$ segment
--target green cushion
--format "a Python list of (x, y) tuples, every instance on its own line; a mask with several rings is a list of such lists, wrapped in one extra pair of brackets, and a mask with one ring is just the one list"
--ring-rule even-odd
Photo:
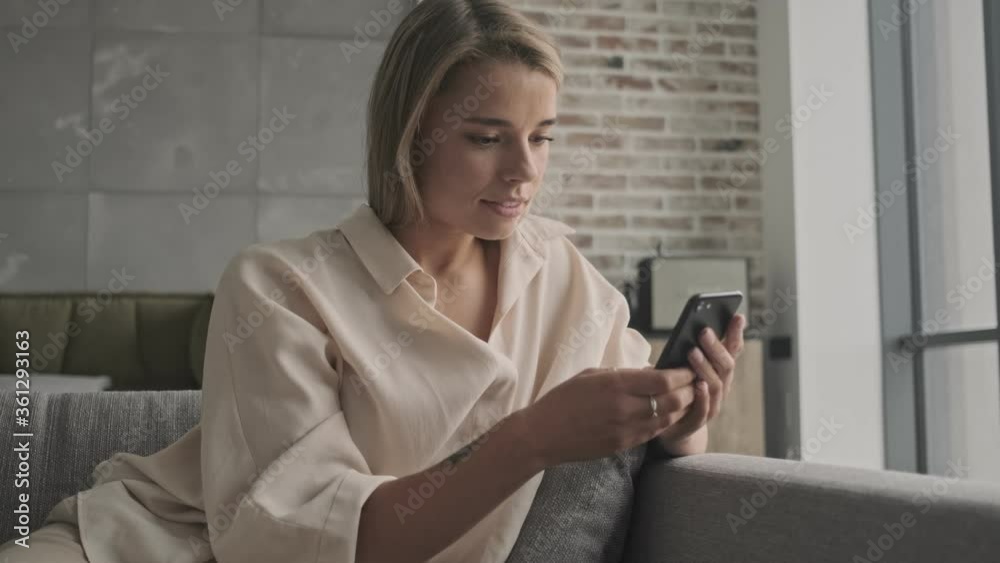
[(25, 300), (15, 295), (0, 295), (0, 335), (4, 335), (0, 342), (0, 348), (3, 352), (3, 357), (0, 361), (0, 373), (14, 374), (17, 348), (15, 342), (15, 332), (25, 331), (29, 333), (29, 355), (32, 373), (62, 373), (65, 350), (69, 340), (67, 329), (73, 305), (72, 301), (56, 297), (41, 297)]
[(23, 293), (0, 295), (0, 333), (11, 335), (0, 343), (0, 350), (6, 350), (0, 373), (14, 373), (14, 331), (27, 330), (31, 333), (33, 373), (59, 373), (79, 375), (109, 375), (112, 379), (112, 388), (118, 390), (163, 389), (200, 389), (208, 317), (213, 299), (212, 294), (121, 293), (117, 295), (81, 293)]
[(189, 360), (199, 389), (202, 385), (204, 361), (209, 323), (214, 298), (210, 295), (208, 299), (202, 302), (198, 311), (194, 318), (190, 332), (189, 353)]
[[(196, 381), (193, 374), (189, 345), (191, 339), (190, 335), (194, 320), (203, 303), (201, 299), (165, 296), (161, 299), (137, 300), (137, 315), (138, 341), (143, 370), (148, 380), (157, 383), (155, 388), (170, 389), (186, 389), (195, 386)], [(153, 388), (140, 381), (140, 386), (135, 388), (148, 389)]]
[(74, 310), (73, 320), (79, 328), (77, 336), (73, 336), (67, 349), (63, 368), (65, 373), (84, 374), (105, 374), (111, 376), (114, 388), (133, 388), (144, 380), (143, 363), (140, 357), (136, 328), (136, 302), (132, 299), (120, 297), (101, 299), (90, 296), (81, 299)]

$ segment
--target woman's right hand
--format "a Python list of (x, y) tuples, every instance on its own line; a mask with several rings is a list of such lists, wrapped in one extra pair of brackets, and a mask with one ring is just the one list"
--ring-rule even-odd
[[(524, 409), (530, 441), (546, 467), (568, 462), (599, 458), (623, 451), (648, 441), (679, 420), (686, 414), (695, 398), (694, 373), (691, 369), (627, 369), (589, 368), (552, 389), (537, 401)], [(658, 415), (653, 418), (649, 395), (656, 399)]]

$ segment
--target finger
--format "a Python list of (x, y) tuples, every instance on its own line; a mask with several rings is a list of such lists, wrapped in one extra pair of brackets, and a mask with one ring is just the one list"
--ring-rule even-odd
[(657, 401), (658, 418), (660, 419), (661, 427), (666, 427), (675, 424), (685, 417), (695, 399), (695, 386), (689, 384), (656, 397)]
[(711, 328), (707, 328), (700, 333), (699, 342), (703, 352), (712, 364), (719, 375), (726, 378), (735, 367), (735, 360)]
[[(654, 427), (661, 428), (675, 423), (685, 416), (695, 399), (695, 389), (693, 385), (689, 385), (663, 394), (655, 395), (629, 397), (628, 408), (628, 420), (641, 422), (648, 421), (650, 428)], [(656, 404), (656, 411), (654, 417), (653, 405), (650, 396), (654, 397)]]
[[(735, 359), (731, 356), (726, 348), (714, 337), (714, 333), (710, 333), (706, 336), (702, 336), (703, 340), (710, 341), (707, 345), (703, 344), (708, 353), (708, 361), (711, 365), (721, 384), (721, 389), (718, 389), (709, 382), (713, 397), (717, 394), (720, 394), (719, 400), (727, 396), (732, 385), (735, 371)], [(712, 417), (713, 419), (717, 412), (713, 412)]]
[(724, 340), (724, 344), (734, 358), (742, 353), (744, 346), (744, 332), (746, 325), (746, 318), (740, 314), (736, 314), (728, 325)]
[(707, 423), (709, 406), (709, 392), (703, 381), (691, 386), (692, 392), (692, 402), (684, 412), (678, 418), (671, 422), (669, 419), (664, 421), (661, 426), (651, 429), (651, 436), (667, 435), (675, 437), (680, 437), (692, 434)]
[(709, 419), (714, 418), (718, 413), (721, 408), (721, 402), (725, 392), (725, 384), (722, 378), (711, 363), (700, 349), (695, 347), (688, 356), (692, 366), (699, 375), (701, 379), (707, 386), (710, 396), (710, 404)]
[(724, 343), (725, 348), (728, 350), (734, 362), (734, 367), (731, 373), (720, 373), (724, 384), (724, 397), (730, 393), (735, 373), (735, 369), (736, 359), (742, 354), (745, 345), (744, 336), (744, 332), (747, 322), (746, 318), (742, 315), (737, 314), (730, 323)]
[(658, 410), (662, 411), (664, 410), (672, 412), (681, 412), (687, 410), (695, 400), (695, 385), (688, 385), (674, 390), (666, 394), (657, 397), (658, 405)]
[(706, 424), (710, 419), (711, 399), (711, 395), (706, 382), (700, 381), (693, 386), (695, 390), (693, 402), (690, 409), (683, 419), (678, 424), (684, 424), (683, 433), (692, 433), (696, 431)]
[(685, 368), (668, 369), (660, 370), (652, 368), (644, 369), (627, 369), (619, 370), (615, 373), (620, 379), (627, 393), (638, 396), (647, 396), (652, 395), (657, 396), (665, 394), (675, 389), (690, 385), (695, 380), (695, 375), (692, 370)]

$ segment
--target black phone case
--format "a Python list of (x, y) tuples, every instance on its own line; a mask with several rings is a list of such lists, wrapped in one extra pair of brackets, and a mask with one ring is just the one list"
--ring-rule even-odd
[(694, 294), (686, 304), (655, 367), (661, 369), (684, 367), (688, 365), (687, 354), (697, 345), (699, 332), (706, 327), (711, 327), (720, 339), (724, 337), (725, 331), (740, 305), (743, 298), (742, 292), (735, 292)]

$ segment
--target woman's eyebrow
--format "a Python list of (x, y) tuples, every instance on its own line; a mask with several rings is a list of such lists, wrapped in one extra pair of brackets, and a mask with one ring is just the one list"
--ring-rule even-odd
[[(501, 118), (489, 117), (469, 117), (464, 120), (470, 122), (493, 126), (511, 127), (512, 123), (509, 121)], [(557, 118), (549, 118), (539, 122), (536, 127), (540, 127), (553, 125), (557, 123)]]

